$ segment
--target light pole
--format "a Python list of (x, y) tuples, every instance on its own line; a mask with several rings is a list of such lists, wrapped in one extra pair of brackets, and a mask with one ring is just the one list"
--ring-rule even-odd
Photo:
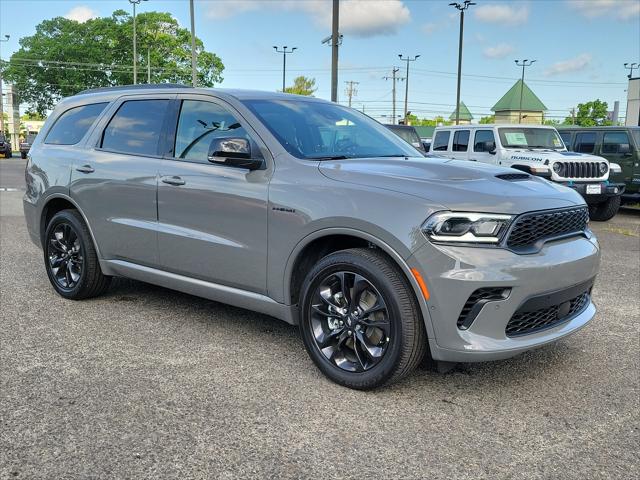
[(137, 54), (136, 25), (136, 6), (140, 4), (143, 1), (148, 1), (146, 0), (128, 0), (131, 5), (132, 3), (133, 9), (133, 85), (137, 84)]
[(630, 70), (628, 77), (629, 79), (633, 78), (633, 73), (634, 69), (636, 69), (640, 68), (640, 65), (637, 63), (624, 63), (625, 70), (626, 69)]
[(282, 86), (282, 92), (284, 93), (286, 87), (285, 83), (286, 77), (286, 55), (289, 54), (293, 53), (297, 48), (298, 47), (292, 47), (288, 52), (287, 50), (288, 46), (284, 46), (283, 45), (282, 50), (279, 50), (277, 46), (273, 46), (273, 47), (277, 53), (282, 53), (283, 55), (283, 63)]
[[(2, 57), (0, 52), (0, 133), (4, 135), (4, 114), (3, 110), (2, 77)], [(8, 42), (11, 36), (6, 34), (4, 39), (0, 39), (0, 47), (1, 43)]]
[(405, 61), (407, 64), (406, 69), (405, 82), (405, 91), (404, 114), (404, 121), (405, 125), (407, 124), (408, 108), (408, 98), (409, 76), (409, 66), (410, 62), (416, 61), (421, 55), (416, 55), (412, 58), (409, 56), (404, 58), (402, 54), (398, 54), (401, 61)]
[(195, 87), (197, 86), (197, 75), (196, 66), (197, 62), (196, 55), (195, 27), (194, 1), (195, 0), (190, 0), (190, 6), (191, 40), (191, 52), (192, 74), (192, 86)]
[(523, 99), (524, 83), (525, 67), (530, 66), (538, 60), (532, 60), (524, 59), (522, 62), (515, 60), (516, 65), (522, 67), (521, 86), (520, 98), (519, 109), (519, 124), (522, 120), (522, 105)]
[(458, 56), (457, 88), (456, 107), (456, 125), (459, 125), (459, 114), (461, 86), (461, 78), (462, 56), (463, 42), (464, 20), (464, 13), (470, 6), (476, 4), (468, 0), (466, 0), (462, 3), (450, 3), (449, 5), (454, 7), (460, 11), (459, 43)]

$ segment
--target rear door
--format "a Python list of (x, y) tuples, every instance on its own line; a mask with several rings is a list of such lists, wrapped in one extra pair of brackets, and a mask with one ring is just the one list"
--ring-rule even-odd
[[(224, 102), (208, 96), (184, 95), (177, 102), (177, 117), (173, 122), (173, 153), (162, 161), (158, 191), (159, 225), (159, 253), (163, 269), (175, 273), (260, 293), (266, 293), (267, 243), (267, 218), (268, 184), (273, 166), (269, 152), (256, 133), (234, 109)], [(241, 137), (250, 140), (254, 158), (263, 157), (266, 169), (252, 170), (208, 162), (209, 146), (214, 138)]]
[(451, 145), (451, 158), (462, 160), (467, 160), (468, 158), (469, 141), (470, 135), (470, 130), (466, 129), (462, 130), (453, 130), (453, 139)]
[(163, 132), (165, 125), (167, 109), (175, 95), (123, 97), (113, 105), (97, 127), (90, 141), (96, 148), (88, 150), (86, 156), (76, 160), (72, 170), (71, 195), (81, 207), (88, 219), (103, 258), (128, 261), (152, 267), (158, 266), (157, 245), (157, 185), (158, 169), (160, 164)]

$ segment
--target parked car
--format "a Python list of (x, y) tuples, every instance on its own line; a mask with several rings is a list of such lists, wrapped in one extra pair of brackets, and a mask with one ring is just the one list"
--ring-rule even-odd
[(378, 123), (356, 110), (318, 99), (285, 94), (154, 85), (91, 90), (63, 100), (55, 108), (31, 148), (26, 170), (25, 217), (30, 239), (43, 250), (44, 268), (55, 291), (64, 298), (78, 300), (103, 294), (113, 276), (128, 277), (267, 314), (300, 326), (304, 346), (319, 369), (333, 381), (352, 388), (367, 389), (401, 379), (419, 364), (427, 351), (439, 363), (502, 359), (553, 342), (584, 327), (596, 314), (590, 291), (599, 268), (600, 248), (588, 225), (587, 208), (580, 194), (523, 172), (442, 159), (427, 161), (412, 147)]
[(439, 127), (435, 131), (431, 153), (453, 159), (468, 160), (508, 167), (520, 170), (530, 174), (540, 176), (574, 189), (582, 195), (589, 206), (590, 219), (601, 221), (609, 220), (617, 213), (625, 186), (611, 181), (608, 174), (621, 172), (620, 166), (596, 155), (568, 152), (556, 129), (550, 126), (510, 125), (474, 125)]
[(617, 173), (612, 172), (611, 179), (614, 183), (624, 183), (625, 190), (621, 197), (622, 203), (640, 203), (640, 127), (603, 126), (582, 128), (578, 127), (558, 127), (559, 132), (565, 144), (570, 151), (601, 156), (611, 162), (615, 162), (621, 166), (621, 172)]
[(12, 148), (11, 144), (4, 134), (0, 133), (0, 156), (7, 158), (11, 158), (12, 156)]
[(416, 130), (413, 126), (407, 125), (395, 125), (387, 124), (386, 127), (415, 148), (422, 154), (425, 155), (427, 152)]
[(36, 137), (37, 133), (33, 132), (28, 134), (27, 134), (26, 138), (21, 142), (20, 142), (19, 146), (21, 157), (22, 159), (26, 159), (31, 146)]

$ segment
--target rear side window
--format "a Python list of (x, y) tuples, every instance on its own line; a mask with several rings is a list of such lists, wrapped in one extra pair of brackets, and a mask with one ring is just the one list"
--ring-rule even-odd
[(608, 132), (604, 134), (603, 142), (602, 147), (602, 153), (616, 154), (621, 152), (621, 146), (623, 147), (622, 150), (624, 153), (630, 151), (630, 140), (626, 132), (622, 131), (617, 132)]
[(576, 137), (574, 151), (581, 153), (593, 153), (595, 148), (596, 138), (596, 132), (583, 132), (576, 134)]
[(431, 149), (433, 151), (446, 151), (448, 144), (450, 136), (450, 131), (440, 131), (436, 133)]
[(452, 148), (453, 151), (466, 152), (468, 148), (469, 139), (470, 131), (468, 130), (459, 130), (454, 133), (453, 143)]
[[(477, 130), (475, 134), (474, 141), (474, 152), (487, 152), (495, 149), (495, 138), (494, 134), (492, 130)], [(492, 145), (487, 144), (488, 141)]]
[(571, 132), (559, 132), (560, 135), (567, 149), (571, 149)]
[(103, 149), (132, 154), (157, 156), (158, 154), (161, 134), (167, 108), (170, 101), (166, 100), (154, 99), (156, 100), (133, 100), (124, 102), (110, 121), (103, 133), (101, 146)]
[(84, 136), (95, 121), (105, 108), (107, 103), (95, 103), (72, 108), (64, 112), (56, 121), (46, 137), (44, 143), (58, 145), (73, 145), (78, 143)]

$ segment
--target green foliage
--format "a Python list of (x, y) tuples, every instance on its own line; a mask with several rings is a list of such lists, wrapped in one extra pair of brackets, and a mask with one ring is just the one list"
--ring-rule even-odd
[(408, 118), (409, 124), (413, 126), (432, 126), (447, 125), (451, 125), (455, 122), (449, 120), (445, 120), (443, 116), (437, 116), (433, 119), (419, 118), (413, 114), (409, 114), (407, 118)]
[(494, 124), (495, 122), (495, 115), (490, 115), (488, 116), (480, 117), (479, 124)]
[(575, 120), (572, 116), (566, 117), (563, 123), (566, 125), (574, 124), (582, 127), (595, 126), (612, 125), (611, 121), (607, 119), (608, 104), (598, 99), (584, 103), (578, 104), (575, 116)]
[(25, 121), (44, 121), (46, 117), (45, 117), (37, 112), (31, 111), (26, 111), (25, 114), (20, 117), (20, 120)]
[(317, 89), (316, 85), (316, 81), (314, 78), (310, 78), (303, 76), (299, 76), (294, 79), (294, 84), (290, 87), (286, 87), (284, 91), (286, 93), (309, 96), (313, 96), (313, 94)]
[(562, 123), (558, 120), (552, 119), (546, 119), (542, 121), (544, 125), (556, 126), (561, 124)]
[[(19, 50), (12, 55), (8, 65), (4, 65), (4, 77), (17, 87), (22, 101), (30, 105), (31, 110), (41, 114), (52, 108), (60, 98), (75, 94), (84, 89), (129, 84), (133, 83), (133, 19), (125, 10), (117, 10), (109, 17), (97, 18), (81, 23), (61, 17), (46, 20), (37, 25), (35, 34), (21, 39)], [(191, 84), (191, 47), (189, 30), (180, 27), (177, 20), (170, 13), (146, 12), (137, 15), (138, 82), (147, 82), (147, 51), (150, 51), (151, 83), (173, 82)], [(196, 38), (196, 49), (198, 56), (198, 85), (211, 86), (222, 81), (221, 73), (224, 67), (220, 59), (215, 54), (205, 51), (201, 40)]]

